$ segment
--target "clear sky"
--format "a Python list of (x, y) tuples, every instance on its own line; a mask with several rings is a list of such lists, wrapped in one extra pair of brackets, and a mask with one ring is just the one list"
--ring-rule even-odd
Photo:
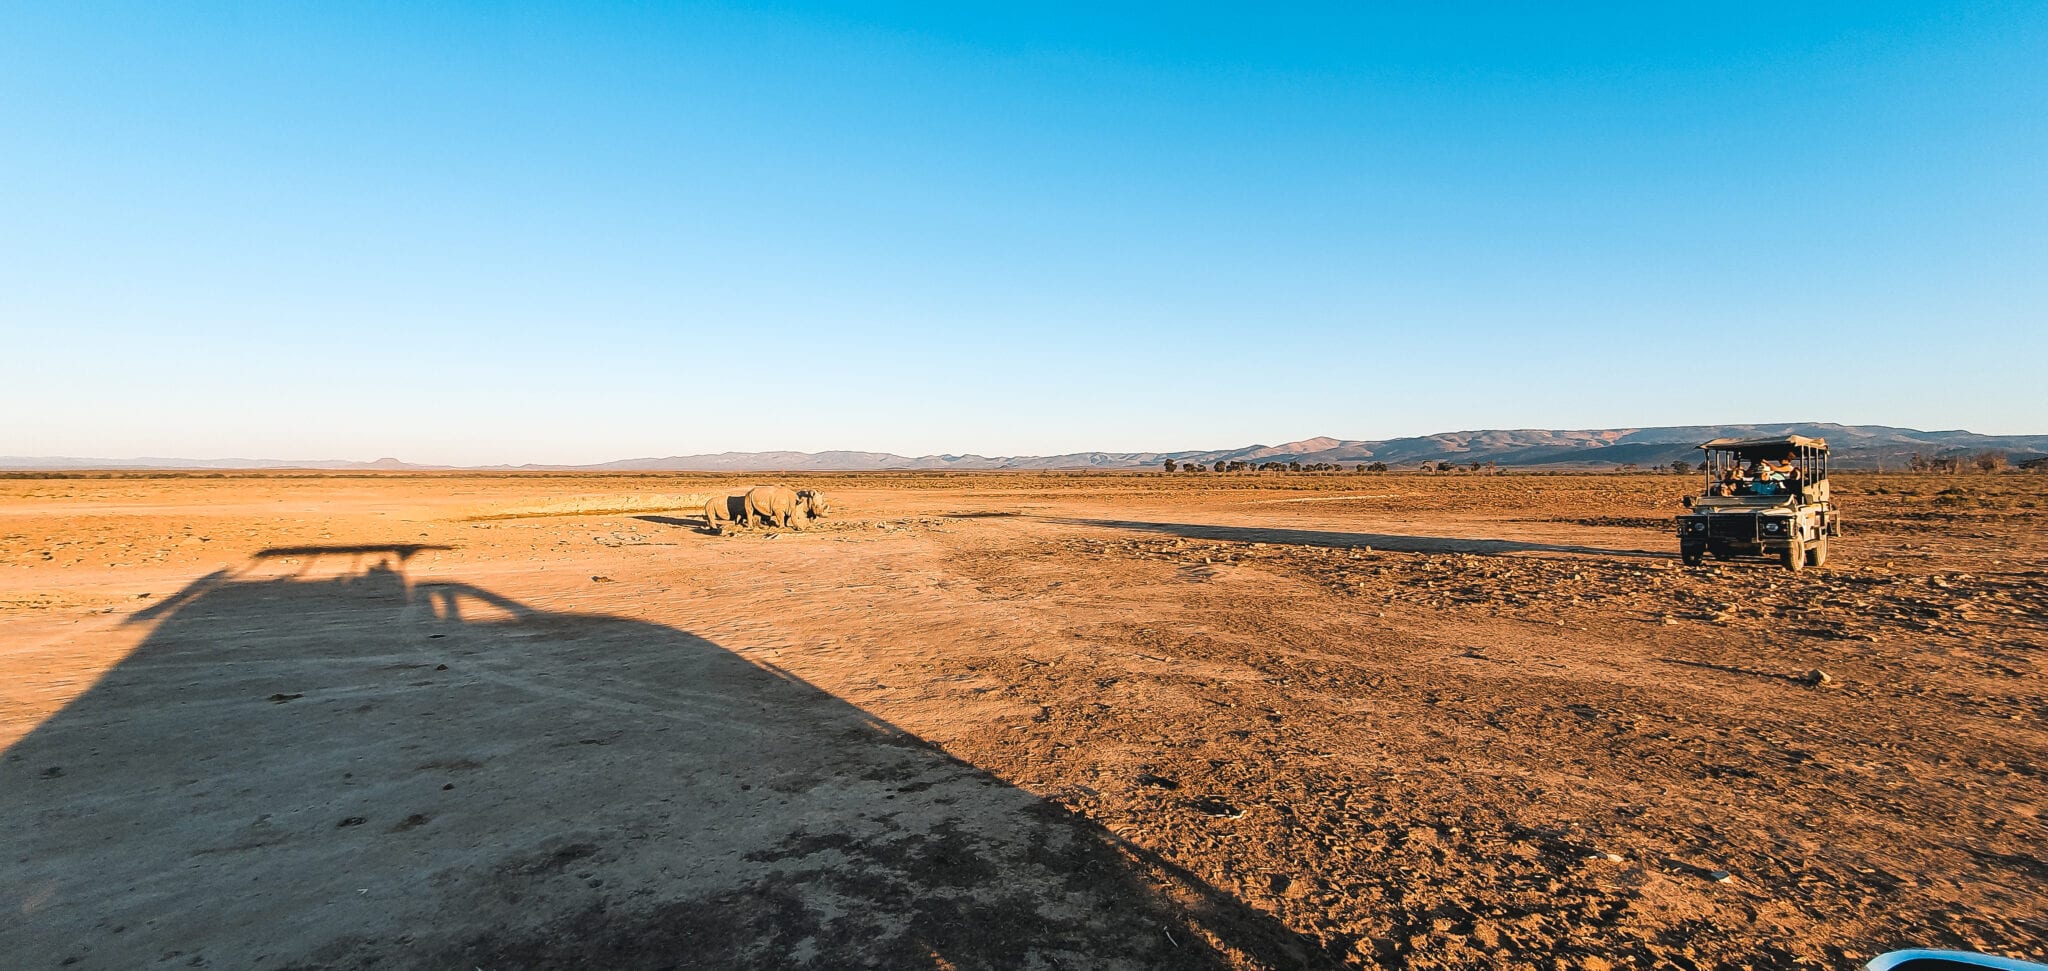
[(1219, 448), (1321, 435), (1368, 439), (1481, 427), (1605, 427), (1801, 419), (2042, 434), (2048, 420), (2048, 4), (1915, 2), (1554, 5), (965, 4), (83, 3), (0, 4), (0, 454), (577, 462), (731, 449), (853, 449), (997, 454)]

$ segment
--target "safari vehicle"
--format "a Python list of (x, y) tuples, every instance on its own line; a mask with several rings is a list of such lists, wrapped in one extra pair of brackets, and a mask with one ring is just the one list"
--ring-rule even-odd
[(1866, 964), (1867, 971), (1977, 971), (1982, 968), (1997, 971), (2048, 971), (2048, 966), (2028, 961), (1980, 953), (1948, 950), (1908, 949), (1878, 955)]
[(1828, 447), (1825, 440), (1794, 435), (1768, 439), (1717, 439), (1698, 446), (1707, 454), (1704, 493), (1683, 500), (1690, 512), (1675, 518), (1682, 561), (1689, 566), (1698, 566), (1708, 554), (1721, 561), (1740, 556), (1775, 557), (1790, 570), (1827, 564), (1829, 537), (1840, 535), (1840, 518), (1831, 502), (1828, 478)]

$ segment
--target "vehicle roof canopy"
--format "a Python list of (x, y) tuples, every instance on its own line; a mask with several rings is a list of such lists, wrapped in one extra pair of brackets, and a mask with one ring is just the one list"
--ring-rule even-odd
[(1825, 454), (1829, 449), (1824, 439), (1793, 435), (1769, 438), (1753, 439), (1721, 438), (1698, 445), (1700, 449), (1734, 452), (1746, 458), (1758, 454), (1776, 456), (1790, 450), (1800, 448), (1812, 449)]

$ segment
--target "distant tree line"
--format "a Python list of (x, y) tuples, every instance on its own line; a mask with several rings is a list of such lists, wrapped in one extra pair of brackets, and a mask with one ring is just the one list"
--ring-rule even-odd
[[(1346, 465), (1340, 463), (1287, 461), (1252, 462), (1241, 460), (1219, 460), (1208, 463), (1165, 459), (1162, 466), (1169, 473), (1299, 473), (1322, 474), (1346, 472), (1383, 473), (1391, 470), (1384, 461)], [(1914, 452), (1908, 461), (1908, 469), (1913, 472), (1959, 474), (1973, 469), (1983, 473), (2001, 473), (2015, 468), (2030, 472), (2048, 472), (2048, 456), (2038, 456), (2015, 463), (2007, 452), (1985, 451), (1972, 455), (1957, 454), (1929, 456)], [(1452, 473), (1497, 474), (1499, 469), (1496, 461), (1471, 460), (1462, 466), (1447, 460), (1421, 462), (1416, 470), (1429, 474)], [(1675, 459), (1666, 464), (1640, 468), (1635, 462), (1616, 465), (1616, 470), (1624, 473), (1647, 472), (1679, 475), (1705, 473), (1709, 467), (1707, 462)]]
[[(1204, 472), (1227, 473), (1260, 472), (1311, 473), (1337, 473), (1347, 471), (1347, 467), (1340, 463), (1287, 461), (1273, 461), (1258, 463), (1240, 460), (1218, 460), (1212, 463), (1194, 462), (1167, 459), (1162, 463), (1166, 472)], [(1384, 462), (1356, 463), (1349, 471), (1362, 472), (1385, 472), (1390, 469)]]
[[(1951, 455), (1926, 456), (1920, 453), (1913, 453), (1908, 460), (1908, 470), (1918, 472), (1957, 474), (1971, 468), (1986, 474), (2005, 472), (2011, 465), (2009, 454), (2001, 451), (1984, 451), (1973, 456)], [(2041, 466), (2042, 458), (2020, 463), (2020, 467), (2031, 471)]]

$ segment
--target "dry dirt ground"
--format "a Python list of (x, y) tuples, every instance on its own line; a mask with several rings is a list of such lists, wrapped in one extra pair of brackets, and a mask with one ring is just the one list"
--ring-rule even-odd
[(1850, 527), (1829, 568), (1792, 575), (1762, 561), (1682, 568), (1667, 524), (1690, 477), (1099, 475), (799, 476), (834, 500), (836, 516), (803, 532), (703, 535), (688, 498), (746, 483), (698, 476), (235, 476), (0, 479), (0, 959), (5, 968), (1148, 967), (1848, 968), (1882, 949), (1931, 944), (2048, 958), (2042, 647), (2048, 640), (2048, 476), (1837, 476)]

